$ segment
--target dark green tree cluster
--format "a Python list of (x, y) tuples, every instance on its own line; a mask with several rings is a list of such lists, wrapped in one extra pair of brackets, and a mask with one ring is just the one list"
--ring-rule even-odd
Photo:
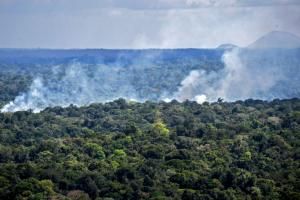
[(300, 199), (300, 99), (266, 101), (254, 100), (239, 101), (232, 103), (223, 102), (198, 104), (188, 101), (181, 103), (174, 101), (167, 103), (162, 102), (158, 103), (147, 102), (143, 103), (129, 102), (121, 99), (107, 104), (95, 104), (85, 107), (70, 106), (66, 108), (57, 107), (48, 108), (40, 113), (23, 112), (7, 113), (0, 113), (0, 199), (8, 200), (13, 199), (23, 200), (46, 199), (58, 200), (63, 199), (73, 200), (104, 199), (228, 199), (292, 199)]

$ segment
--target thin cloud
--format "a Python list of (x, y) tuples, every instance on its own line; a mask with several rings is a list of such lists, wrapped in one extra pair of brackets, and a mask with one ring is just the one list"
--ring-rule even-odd
[(204, 7), (223, 7), (256, 6), (279, 6), (296, 5), (300, 5), (300, 0), (264, 0), (266, 1), (258, 0), (150, 0), (152, 1), (146, 0), (100, 0), (88, 0), (84, 1), (80, 0), (21, 0), (0, 0), (0, 10), (5, 10), (5, 7), (9, 9), (19, 7), (24, 9), (31, 8), (45, 8), (50, 6), (52, 10), (53, 9), (92, 9), (96, 7), (101, 8), (120, 8), (136, 10), (145, 9), (155, 10), (156, 9), (195, 9)]
[(246, 46), (268, 32), (276, 30), (290, 32), (300, 36), (300, 29), (298, 25), (300, 18), (299, 5), (289, 5), (300, 1), (286, 0), (269, 0), (270, 7), (258, 0), (247, 1), (237, 0), (163, 0), (141, 0), (137, 1), (131, 0), (118, 1), (114, 0), (89, 0), (84, 2), (80, 0), (58, 0), (4, 0), (0, 0), (0, 47), (43, 48), (214, 48), (224, 43), (231, 43), (241, 46)]

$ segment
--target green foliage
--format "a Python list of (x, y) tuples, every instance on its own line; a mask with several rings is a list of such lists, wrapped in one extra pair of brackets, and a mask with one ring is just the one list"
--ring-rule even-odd
[(248, 100), (231, 103), (223, 102), (199, 104), (192, 102), (179, 103), (175, 101), (155, 103), (150, 102), (136, 103), (121, 100), (104, 104), (93, 104), (86, 107), (48, 108), (40, 113), (23, 112), (9, 113), (0, 113), (0, 199), (69, 199), (73, 200), (106, 199), (245, 199), (299, 199), (300, 193), (300, 120), (300, 99), (276, 100), (271, 102)]
[(119, 157), (126, 157), (126, 154), (124, 150), (120, 149), (116, 149), (114, 152), (114, 155), (112, 156)]
[(105, 153), (103, 152), (103, 148), (99, 145), (95, 143), (86, 143), (85, 146), (86, 151), (88, 154), (89, 155), (94, 158), (103, 159), (105, 158)]
[(169, 130), (164, 123), (160, 122), (157, 122), (153, 124), (153, 132), (154, 134), (166, 137), (170, 136), (169, 135), (170, 130), (169, 132)]
[(42, 190), (48, 194), (50, 194), (50, 195), (55, 193), (54, 190), (54, 185), (52, 181), (50, 180), (43, 180), (39, 181), (39, 186)]

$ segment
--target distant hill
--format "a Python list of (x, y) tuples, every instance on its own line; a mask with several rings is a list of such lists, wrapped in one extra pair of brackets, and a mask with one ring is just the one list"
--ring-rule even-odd
[(224, 50), (229, 49), (238, 48), (238, 46), (233, 44), (228, 44), (230, 43), (226, 44), (222, 44), (216, 48), (219, 49), (226, 49)]
[(300, 48), (300, 37), (297, 36), (291, 33), (279, 31), (273, 31), (269, 33), (256, 40), (256, 41), (248, 46), (248, 48), (255, 49), (274, 48)]

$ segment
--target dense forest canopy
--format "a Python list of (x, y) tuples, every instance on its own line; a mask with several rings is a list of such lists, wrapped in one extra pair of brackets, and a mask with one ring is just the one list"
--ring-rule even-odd
[(169, 103), (161, 102), (156, 103), (148, 101), (144, 103), (130, 102), (120, 99), (113, 102), (82, 107), (70, 106), (65, 108), (59, 107), (48, 108), (40, 113), (34, 113), (27, 111), (0, 114), (0, 199), (167, 199), (300, 199), (300, 99), (264, 101), (256, 100), (237, 101), (232, 103), (222, 102), (198, 104), (196, 102), (186, 101), (182, 103), (175, 101)]

